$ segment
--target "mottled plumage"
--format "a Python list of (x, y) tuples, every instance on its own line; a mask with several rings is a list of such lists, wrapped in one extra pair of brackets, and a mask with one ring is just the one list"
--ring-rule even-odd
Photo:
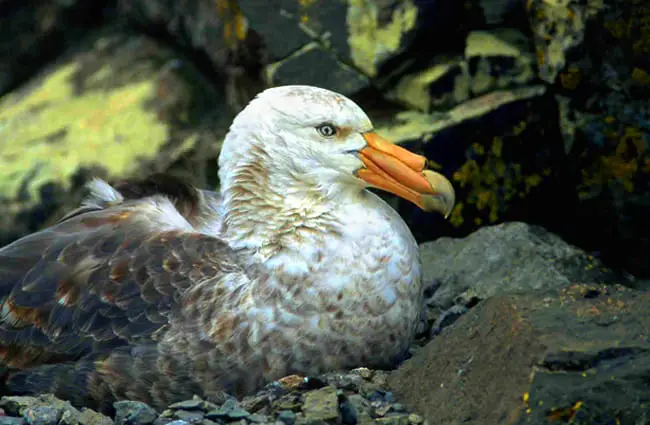
[[(142, 400), (159, 409), (195, 394), (209, 399), (225, 391), (241, 396), (290, 373), (311, 374), (359, 366), (390, 367), (403, 355), (413, 337), (423, 303), (417, 245), (402, 219), (384, 202), (364, 188), (371, 185), (399, 194), (425, 208), (448, 213), (453, 203), (453, 191), (447, 180), (424, 169), (424, 158), (388, 145), (373, 133), (370, 121), (356, 104), (341, 95), (313, 87), (291, 86), (266, 90), (236, 117), (220, 155), (220, 194), (198, 189), (166, 176), (155, 176), (142, 182), (124, 182), (113, 187), (98, 179), (89, 184), (90, 194), (81, 207), (67, 215), (59, 223), (0, 249), (0, 366), (6, 370), (2, 394), (53, 393), (76, 404), (110, 411), (113, 400), (128, 398)], [(331, 123), (336, 133), (323, 132), (322, 123)]]

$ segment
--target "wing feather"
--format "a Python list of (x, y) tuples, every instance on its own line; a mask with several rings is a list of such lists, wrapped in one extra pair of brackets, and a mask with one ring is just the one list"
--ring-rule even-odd
[(22, 368), (62, 359), (73, 359), (106, 349), (152, 339), (180, 306), (179, 300), (184, 291), (196, 283), (224, 272), (220, 259), (230, 257), (226, 263), (233, 269), (234, 255), (223, 241), (213, 236), (196, 232), (166, 197), (156, 195), (143, 199), (128, 199), (102, 209), (90, 209), (69, 215), (56, 225), (18, 240), (0, 250), (0, 365)]

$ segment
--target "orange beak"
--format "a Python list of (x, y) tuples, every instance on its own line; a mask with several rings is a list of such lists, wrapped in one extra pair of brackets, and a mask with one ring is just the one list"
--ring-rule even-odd
[(401, 197), (413, 203), (425, 211), (438, 211), (447, 218), (455, 204), (455, 192), (449, 180), (441, 174), (427, 169), (427, 161), (425, 157), (413, 153), (392, 143), (373, 132), (368, 132), (363, 135), (369, 145), (360, 151), (360, 157), (365, 166), (357, 172), (357, 176), (373, 186)]

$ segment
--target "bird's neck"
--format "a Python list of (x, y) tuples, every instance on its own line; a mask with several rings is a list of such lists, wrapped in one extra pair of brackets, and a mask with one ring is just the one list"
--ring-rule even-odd
[(264, 164), (264, 157), (251, 156), (250, 162), (238, 165), (233, 171), (232, 178), (221, 187), (223, 203), (222, 235), (234, 249), (248, 249), (256, 252), (259, 259), (266, 260), (279, 253), (317, 245), (340, 234), (346, 219), (340, 215), (340, 204), (354, 202), (363, 195), (359, 189), (327, 185), (327, 191), (323, 190), (323, 186), (305, 176), (280, 173), (270, 164)]

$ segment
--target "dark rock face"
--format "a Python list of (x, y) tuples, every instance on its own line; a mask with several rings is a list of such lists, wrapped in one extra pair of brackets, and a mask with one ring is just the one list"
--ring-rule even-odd
[(215, 80), (225, 80), (227, 101), (232, 111), (237, 111), (245, 106), (255, 94), (263, 88), (259, 77), (261, 63), (263, 59), (259, 37), (249, 30), (246, 19), (237, 1), (229, 0), (208, 1), (204, 0), (117, 0), (117, 14), (123, 19), (139, 28), (154, 34), (161, 34), (191, 55), (196, 62), (203, 65), (203, 71)]
[(576, 284), (541, 293), (495, 296), (482, 303), (445, 330), (390, 377), (389, 384), (400, 401), (422, 413), (430, 422), (443, 425), (465, 422), (480, 424), (509, 423), (513, 424), (583, 423), (631, 423), (648, 415), (648, 402), (647, 381), (650, 376), (650, 345), (646, 336), (650, 318), (648, 314), (649, 293), (613, 285)]
[(71, 42), (94, 28), (102, 22), (109, 9), (110, 1), (65, 0), (44, 2), (36, 0), (2, 0), (0, 4), (0, 71), (0, 96), (28, 79), (39, 71), (43, 65), (61, 55)]
[(251, 28), (260, 35), (266, 46), (267, 82), (272, 85), (301, 83), (315, 85), (335, 90), (347, 95), (352, 95), (370, 86), (372, 78), (377, 77), (384, 65), (404, 52), (426, 25), (425, 15), (430, 2), (384, 0), (371, 2), (355, 0), (325, 2), (313, 1), (276, 0), (269, 3), (252, 0), (240, 0), (239, 5)]
[(650, 275), (650, 266), (646, 260), (650, 244), (650, 232), (645, 224), (650, 184), (650, 157), (648, 153), (650, 142), (650, 37), (650, 5), (644, 1), (606, 1), (604, 7), (598, 10), (577, 8), (578, 13), (594, 16), (585, 22), (584, 34), (579, 45), (567, 51), (566, 64), (555, 80), (556, 97), (560, 110), (560, 124), (565, 142), (568, 164), (574, 164), (575, 175), (572, 179), (578, 200), (573, 217), (567, 217), (575, 222), (575, 235), (580, 235), (584, 248), (601, 251), (603, 259), (632, 273), (646, 276)]

